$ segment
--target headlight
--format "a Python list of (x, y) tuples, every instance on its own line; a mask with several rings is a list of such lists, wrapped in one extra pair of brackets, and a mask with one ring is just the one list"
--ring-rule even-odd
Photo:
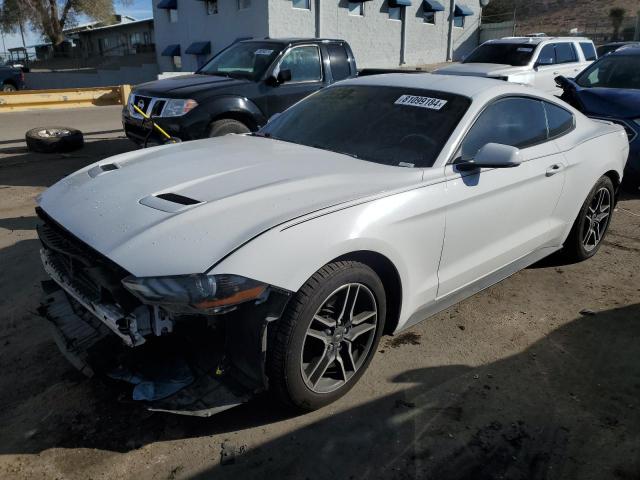
[(217, 275), (195, 274), (190, 275), (159, 277), (138, 277), (130, 276), (122, 280), (124, 287), (146, 304), (160, 305), (172, 311), (183, 311), (188, 310), (212, 313), (253, 300), (261, 299), (267, 290), (267, 285), (244, 277), (233, 275)]
[(161, 117), (176, 117), (184, 115), (198, 106), (198, 104), (195, 100), (191, 99), (171, 99), (167, 101), (167, 102), (162, 112)]

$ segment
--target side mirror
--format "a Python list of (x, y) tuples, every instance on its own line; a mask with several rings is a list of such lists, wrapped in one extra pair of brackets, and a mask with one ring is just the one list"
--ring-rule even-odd
[(494, 143), (489, 143), (484, 146), (478, 151), (473, 160), (456, 164), (459, 171), (471, 171), (483, 168), (511, 168), (519, 166), (522, 161), (521, 156), (521, 152), (518, 148), (506, 145)]
[(535, 69), (539, 69), (537, 68), (544, 66), (549, 66), (554, 64), (554, 61), (550, 58), (539, 58), (536, 62), (534, 66)]
[(570, 86), (570, 83), (568, 79), (564, 76), (558, 76), (554, 78), (556, 85), (560, 88), (565, 89)]
[(277, 80), (279, 84), (282, 84), (288, 82), (292, 80), (292, 74), (291, 70), (287, 69), (283, 69), (285, 70), (280, 70), (277, 76)]

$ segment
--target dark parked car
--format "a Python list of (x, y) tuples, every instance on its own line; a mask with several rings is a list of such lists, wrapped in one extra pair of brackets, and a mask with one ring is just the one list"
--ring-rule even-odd
[(613, 42), (597, 47), (598, 57), (602, 57), (624, 46), (631, 45), (639, 45), (640, 47), (640, 42)]
[(0, 66), (0, 91), (5, 92), (11, 92), (25, 88), (24, 77), (24, 73), (20, 70), (12, 67)]
[(263, 39), (237, 42), (219, 53), (194, 74), (150, 82), (140, 85), (132, 91), (128, 103), (123, 109), (123, 125), (127, 136), (136, 143), (161, 143), (161, 139), (131, 106), (136, 105), (172, 136), (184, 140), (190, 140), (223, 135), (230, 133), (245, 133), (258, 130), (273, 115), (281, 112), (308, 95), (335, 82), (357, 76), (356, 63), (350, 47), (345, 41), (322, 39)]
[(621, 48), (603, 57), (582, 72), (574, 80), (559, 76), (556, 80), (563, 91), (562, 99), (590, 117), (614, 122), (623, 126), (627, 132), (630, 144), (630, 152), (625, 173), (626, 184), (635, 187), (640, 186), (640, 45), (630, 45)]

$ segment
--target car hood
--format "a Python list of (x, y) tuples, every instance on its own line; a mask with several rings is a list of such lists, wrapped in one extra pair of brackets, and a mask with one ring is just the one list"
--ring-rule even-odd
[(462, 63), (448, 66), (437, 70), (433, 73), (439, 74), (471, 76), (492, 77), (504, 76), (512, 74), (520, 73), (528, 69), (525, 67), (514, 67), (509, 65), (480, 63)]
[(225, 256), (256, 236), (284, 222), (306, 214), (421, 181), (422, 170), (385, 166), (322, 150), (258, 137), (232, 135), (222, 138), (202, 140), (132, 152), (107, 159), (87, 167), (63, 179), (44, 192), (40, 200), (40, 207), (64, 228), (99, 252), (136, 276), (178, 275), (204, 272)]
[(578, 98), (585, 114), (621, 118), (629, 118), (634, 119), (640, 117), (640, 90), (628, 89), (596, 88), (578, 88), (575, 90), (575, 94)]
[(161, 97), (165, 96), (182, 98), (192, 94), (213, 89), (233, 87), (239, 85), (249, 83), (249, 80), (237, 79), (221, 76), (197, 74), (192, 74), (188, 75), (182, 75), (165, 79), (144, 83), (139, 85), (135, 88), (133, 93), (137, 94)]

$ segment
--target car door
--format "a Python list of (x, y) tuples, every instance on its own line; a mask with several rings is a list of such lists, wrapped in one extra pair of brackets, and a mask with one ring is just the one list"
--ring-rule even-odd
[(278, 85), (273, 84), (269, 86), (266, 95), (267, 112), (269, 116), (282, 112), (290, 106), (314, 92), (324, 87), (326, 82), (326, 77), (323, 70), (321, 49), (316, 45), (301, 45), (290, 48), (283, 56), (280, 62), (273, 70), (273, 76), (277, 77), (279, 72), (286, 70), (291, 71), (291, 80)]
[(556, 60), (559, 74), (571, 78), (575, 77), (582, 69), (584, 65), (580, 59), (581, 58), (574, 42), (561, 42), (556, 45)]
[(555, 143), (550, 137), (543, 101), (528, 97), (510, 97), (496, 100), (482, 112), (463, 140), (457, 158), (471, 158), (486, 143), (499, 143), (521, 148), (522, 164), (513, 168), (498, 168), (467, 172), (458, 171), (454, 161), (445, 166), (447, 195), (446, 233), (438, 275), (439, 279), (438, 298), (451, 294), (516, 262), (544, 246), (551, 240), (554, 225), (551, 218), (563, 189), (565, 160)]
[(550, 93), (554, 93), (558, 88), (555, 83), (555, 79), (560, 73), (557, 63), (556, 56), (556, 43), (551, 43), (542, 47), (538, 54), (535, 64), (534, 86), (543, 91)]

